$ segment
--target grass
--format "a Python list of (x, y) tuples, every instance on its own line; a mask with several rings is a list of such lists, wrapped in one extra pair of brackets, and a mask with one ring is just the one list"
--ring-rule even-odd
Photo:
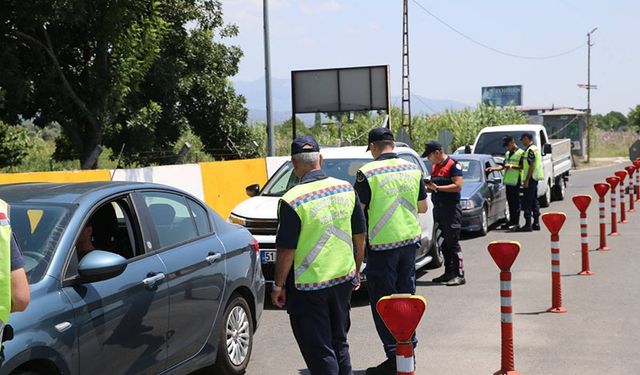
[(592, 137), (592, 150), (591, 157), (595, 158), (602, 157), (629, 157), (629, 149), (632, 144), (640, 138), (639, 134), (635, 132), (620, 132), (596, 130)]

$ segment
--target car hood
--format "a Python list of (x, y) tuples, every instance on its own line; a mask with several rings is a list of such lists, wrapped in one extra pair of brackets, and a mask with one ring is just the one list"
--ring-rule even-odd
[(485, 183), (481, 182), (475, 182), (467, 183), (469, 182), (464, 182), (463, 187), (461, 193), (461, 199), (469, 199), (474, 196), (483, 185)]
[(280, 197), (266, 196), (257, 196), (248, 199), (240, 203), (232, 210), (232, 214), (246, 218), (261, 219), (277, 219), (277, 208)]

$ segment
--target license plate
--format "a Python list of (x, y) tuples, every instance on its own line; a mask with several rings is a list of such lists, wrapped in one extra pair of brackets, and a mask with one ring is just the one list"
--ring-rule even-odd
[(276, 261), (276, 251), (274, 250), (263, 250), (260, 252), (262, 264), (263, 263), (275, 263)]

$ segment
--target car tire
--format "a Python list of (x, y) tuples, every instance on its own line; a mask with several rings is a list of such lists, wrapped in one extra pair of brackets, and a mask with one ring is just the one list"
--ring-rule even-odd
[(238, 294), (232, 295), (224, 313), (222, 328), (219, 337), (218, 351), (216, 361), (213, 367), (212, 374), (237, 375), (244, 374), (248, 365), (250, 359), (253, 343), (254, 325), (251, 310), (246, 300)]
[(426, 265), (425, 268), (430, 269), (434, 269), (438, 268), (442, 266), (444, 262), (444, 258), (441, 246), (444, 239), (443, 233), (438, 224), (434, 222), (433, 233), (432, 237), (433, 239), (428, 255), (432, 257), (431, 262)]
[(556, 201), (560, 201), (564, 200), (566, 193), (566, 182), (564, 178), (563, 177), (559, 177), (556, 183), (553, 188), (552, 195), (552, 199)]
[(551, 194), (550, 181), (548, 181), (547, 186), (547, 188), (544, 195), (543, 196), (539, 198), (539, 206), (542, 208), (546, 208), (550, 206), (551, 198)]
[(477, 232), (479, 236), (485, 236), (488, 234), (489, 226), (488, 209), (485, 205), (482, 212), (481, 227)]

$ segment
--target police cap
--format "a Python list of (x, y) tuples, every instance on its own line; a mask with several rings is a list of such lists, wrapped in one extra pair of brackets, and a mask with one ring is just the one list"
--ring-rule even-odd
[(376, 128), (371, 130), (368, 134), (368, 142), (367, 151), (371, 150), (370, 149), (370, 144), (379, 141), (394, 141), (394, 137), (392, 132), (387, 128), (382, 127)]
[(502, 144), (505, 148), (506, 147), (514, 140), (514, 137), (510, 135), (507, 135), (502, 138)]
[(436, 141), (430, 141), (425, 143), (425, 150), (421, 156), (422, 157), (428, 157), (431, 153), (435, 151), (442, 150), (442, 145)]
[(304, 135), (306, 136), (301, 136), (294, 139), (291, 145), (291, 156), (302, 153), (319, 152), (320, 148), (317, 142), (313, 137), (309, 135)]

